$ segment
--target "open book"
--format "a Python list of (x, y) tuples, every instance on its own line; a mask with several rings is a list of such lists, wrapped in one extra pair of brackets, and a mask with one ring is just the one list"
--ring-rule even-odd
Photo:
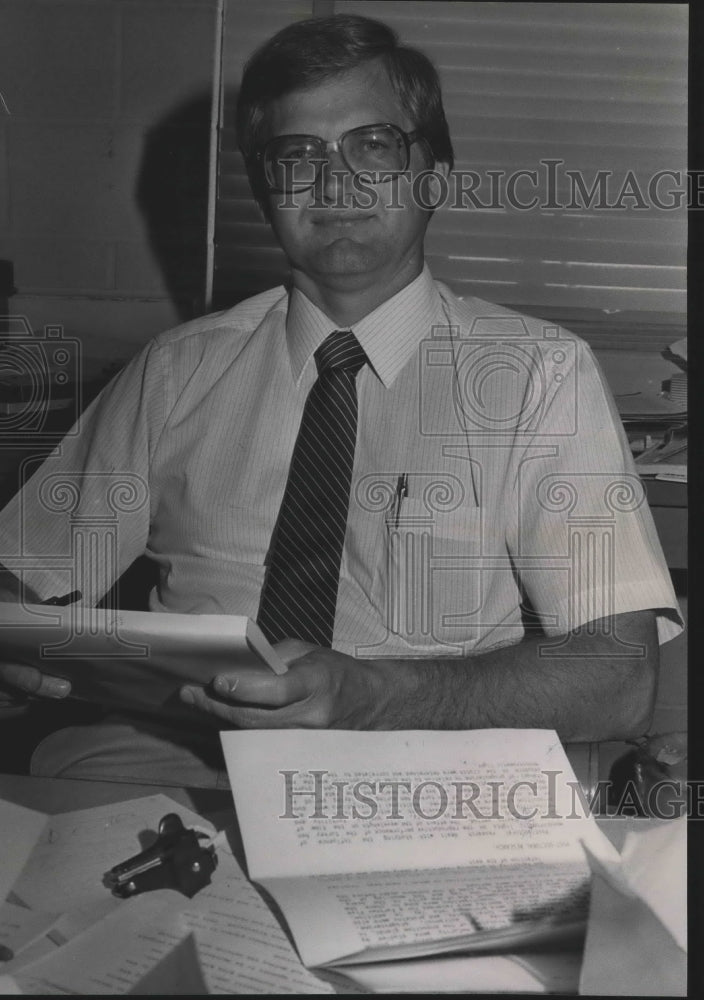
[(282, 673), (288, 668), (252, 620), (236, 615), (196, 615), (97, 609), (74, 604), (62, 608), (43, 605), (0, 603), (0, 649), (5, 660), (29, 664), (48, 674), (68, 679), (72, 685), (72, 696), (106, 705), (208, 720), (202, 715), (179, 701), (179, 687), (186, 682), (208, 684), (216, 674), (235, 668), (262, 669)]
[(472, 951), (511, 951), (527, 945), (562, 943), (584, 934), (588, 906), (589, 868), (583, 843), (596, 855), (614, 860), (616, 851), (598, 829), (555, 731), (498, 729), (466, 732), (366, 732), (293, 730), (220, 733), (251, 879), (259, 883), (279, 904), (305, 966), (313, 969)]

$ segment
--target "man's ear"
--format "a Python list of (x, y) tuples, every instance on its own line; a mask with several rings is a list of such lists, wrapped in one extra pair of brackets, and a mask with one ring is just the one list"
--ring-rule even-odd
[(450, 171), (450, 166), (448, 162), (442, 161), (438, 161), (436, 160), (434, 164), (434, 169), (437, 173), (442, 174), (446, 181), (449, 177)]
[(450, 171), (449, 163), (435, 160), (432, 169), (428, 171), (425, 179), (426, 185), (424, 196), (424, 201), (427, 206), (433, 206), (433, 210), (441, 205), (446, 201), (448, 192), (448, 185), (447, 183)]

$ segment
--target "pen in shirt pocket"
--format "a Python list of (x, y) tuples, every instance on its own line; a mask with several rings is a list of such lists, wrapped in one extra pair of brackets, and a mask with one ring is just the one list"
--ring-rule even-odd
[(394, 517), (395, 527), (398, 528), (400, 519), (401, 510), (404, 498), (408, 496), (408, 473), (403, 473), (398, 476), (396, 487), (394, 502)]
[(82, 597), (82, 593), (78, 590), (75, 590), (65, 595), (52, 597), (40, 603), (45, 605), (56, 606), (66, 606), (80, 601)]

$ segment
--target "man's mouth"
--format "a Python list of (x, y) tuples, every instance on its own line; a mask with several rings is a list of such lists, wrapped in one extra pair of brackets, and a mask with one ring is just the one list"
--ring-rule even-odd
[(317, 212), (311, 215), (311, 222), (315, 225), (324, 225), (329, 227), (346, 228), (351, 228), (360, 224), (367, 223), (374, 217), (372, 215), (364, 213), (341, 213), (328, 210), (319, 213)]

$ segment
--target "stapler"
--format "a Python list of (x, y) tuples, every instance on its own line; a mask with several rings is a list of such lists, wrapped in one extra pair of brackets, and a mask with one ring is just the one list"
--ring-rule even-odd
[(190, 898), (211, 881), (211, 876), (217, 865), (217, 856), (213, 845), (200, 845), (199, 838), (207, 838), (207, 834), (185, 828), (179, 816), (173, 812), (161, 818), (156, 842), (140, 853), (115, 866), (106, 873), (104, 882), (114, 895), (126, 898), (148, 891), (161, 888), (175, 889)]

